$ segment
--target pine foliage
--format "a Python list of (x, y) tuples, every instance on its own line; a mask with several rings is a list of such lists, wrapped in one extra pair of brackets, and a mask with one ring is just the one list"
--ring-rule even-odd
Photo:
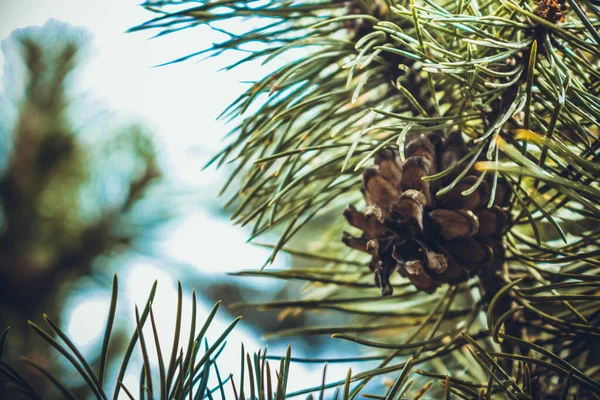
[[(230, 49), (244, 55), (228, 69), (249, 62), (286, 61), (248, 88), (221, 116), (236, 123), (229, 136), (229, 144), (212, 161), (219, 166), (231, 162), (236, 167), (222, 190), (233, 194), (226, 204), (236, 206), (231, 216), (240, 226), (251, 225), (253, 239), (272, 229), (279, 232), (270, 262), (280, 250), (322, 263), (321, 267), (249, 271), (243, 274), (307, 281), (308, 291), (304, 299), (258, 305), (262, 308), (338, 311), (354, 317), (348, 325), (299, 329), (285, 334), (328, 334), (360, 344), (373, 353), (365, 358), (380, 357), (380, 366), (353, 375), (352, 399), (376, 376), (403, 371), (385, 398), (395, 398), (401, 391), (422, 397), (408, 370), (417, 365), (424, 369), (412, 372), (438, 382), (441, 386), (424, 385), (434, 397), (481, 398), (567, 398), (574, 394), (596, 398), (600, 393), (597, 353), (600, 316), (598, 309), (599, 132), (600, 116), (600, 8), (591, 1), (466, 1), (460, 0), (251, 1), (149, 2), (144, 6), (157, 16), (131, 30), (152, 30), (161, 35), (206, 24), (224, 34), (225, 40), (174, 61), (200, 56), (219, 56)], [(476, 170), (478, 178), (462, 194), (472, 194), (484, 181), (490, 181), (490, 196), (493, 200), (500, 180), (510, 186), (510, 224), (503, 238), (508, 256), (501, 271), (488, 270), (459, 285), (446, 285), (431, 296), (415, 290), (410, 283), (395, 275), (396, 294), (381, 299), (371, 287), (372, 277), (365, 258), (340, 246), (336, 239), (345, 224), (341, 218), (316, 234), (313, 218), (340, 213), (345, 204), (360, 203), (361, 172), (382, 149), (397, 148), (402, 158), (407, 136), (421, 133), (440, 141), (459, 131), (470, 151), (448, 168), (422, 179), (438, 186), (437, 197), (453, 190), (466, 174)], [(317, 251), (284, 247), (301, 228), (310, 225)], [(255, 20), (243, 33), (227, 30), (242, 17)]]
[[(211, 163), (235, 165), (222, 191), (231, 194), (225, 205), (235, 206), (232, 217), (239, 224), (252, 226), (252, 239), (274, 229), (280, 236), (269, 262), (282, 250), (314, 265), (279, 271), (265, 268), (240, 274), (307, 281), (304, 298), (254, 305), (260, 308), (344, 313), (349, 317), (346, 325), (309, 327), (279, 332), (279, 336), (332, 334), (335, 338), (356, 343), (367, 354), (339, 359), (282, 359), (277, 387), (286, 386), (289, 362), (377, 362), (361, 371), (350, 371), (346, 380), (322, 384), (292, 393), (288, 397), (337, 388), (335, 396), (350, 400), (360, 395), (370, 398), (556, 399), (600, 397), (599, 334), (599, 204), (600, 46), (600, 8), (589, 0), (547, 1), (380, 0), (160, 1), (143, 4), (155, 17), (131, 31), (151, 30), (161, 35), (206, 25), (222, 33), (226, 39), (175, 61), (239, 50), (243, 57), (227, 69), (250, 62), (283, 63), (247, 89), (221, 116), (236, 123), (223, 150)], [(383, 298), (375, 287), (366, 256), (344, 247), (338, 239), (346, 224), (340, 213), (347, 204), (361, 204), (361, 172), (383, 150), (394, 148), (404, 157), (407, 138), (424, 133), (430, 140), (444, 141), (457, 132), (466, 142), (468, 153), (448, 168), (422, 178), (434, 186), (438, 197), (454, 190), (466, 175), (475, 172), (478, 178), (461, 193), (467, 196), (489, 181), (489, 198), (494, 199), (501, 182), (510, 188), (509, 223), (502, 239), (507, 258), (500, 269), (485, 268), (465, 282), (444, 285), (428, 295), (397, 274), (392, 277), (395, 294)], [(303, 227), (311, 227), (311, 249), (286, 247)], [(251, 384), (251, 392), (235, 392), (235, 398), (262, 398), (261, 380)], [(242, 33), (227, 30), (247, 17), (252, 19)], [(394, 378), (387, 388), (376, 383), (386, 375)], [(330, 223), (324, 228), (312, 223), (325, 215)], [(262, 370), (261, 355), (254, 357), (255, 371)], [(144, 370), (140, 384), (156, 376)]]
[[(130, 338), (125, 352), (121, 358), (116, 380), (112, 382), (106, 379), (109, 362), (109, 351), (116, 315), (118, 296), (118, 280), (115, 274), (113, 281), (112, 295), (103, 339), (99, 365), (95, 365), (84, 357), (79, 349), (49, 316), (44, 315), (46, 329), (30, 321), (29, 326), (69, 363), (90, 388), (93, 398), (100, 399), (116, 398), (141, 399), (212, 399), (213, 393), (219, 393), (221, 398), (225, 398), (226, 385), (232, 385), (233, 389), (227, 392), (236, 392), (236, 387), (231, 375), (222, 377), (216, 362), (225, 346), (227, 337), (242, 318), (235, 318), (213, 343), (209, 343), (206, 334), (218, 311), (220, 303), (216, 304), (203, 323), (196, 320), (196, 292), (192, 293), (191, 322), (189, 334), (182, 332), (182, 287), (179, 283), (173, 342), (170, 352), (161, 350), (157, 326), (151, 306), (158, 286), (156, 281), (152, 287), (142, 312), (136, 307), (134, 316), (136, 327)], [(266, 358), (266, 351), (255, 353), (251, 362), (250, 353), (245, 353), (242, 346), (242, 370), (246, 367), (250, 376), (245, 383), (243, 372), (237, 386), (243, 395), (245, 386), (251, 386), (251, 398), (270, 399), (280, 399), (284, 397), (287, 373), (289, 368), (290, 352), (280, 360), (279, 378), (273, 379), (270, 364)], [(22, 357), (22, 361), (48, 379), (55, 389), (54, 395), (40, 395), (36, 389), (10, 365), (0, 359), (0, 373), (11, 379), (0, 394), (10, 396), (22, 395), (29, 399), (62, 398), (72, 400), (78, 399), (62, 376), (55, 371), (30, 358)], [(142, 363), (137, 387), (127, 387), (123, 382), (129, 371), (134, 352), (141, 353)], [(0, 358), (4, 347), (11, 344), (8, 327), (0, 338)], [(217, 387), (209, 387), (209, 379), (216, 375)], [(156, 354), (149, 354), (149, 344), (156, 349)]]

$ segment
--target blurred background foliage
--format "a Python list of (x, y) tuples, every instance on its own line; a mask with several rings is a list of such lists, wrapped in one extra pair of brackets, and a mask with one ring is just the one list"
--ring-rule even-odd
[(56, 22), (51, 22), (40, 28), (28, 28), (14, 32), (2, 45), (7, 56), (5, 70), (13, 86), (6, 89), (3, 101), (3, 118), (1, 135), (0, 210), (0, 325), (12, 327), (11, 344), (4, 355), (11, 361), (21, 354), (33, 359), (47, 359), (47, 350), (27, 325), (27, 321), (38, 319), (43, 311), (56, 317), (59, 324), (62, 307), (73, 282), (111, 267), (110, 259), (131, 250), (133, 244), (166, 215), (157, 207), (154, 214), (140, 213), (144, 207), (152, 207), (145, 198), (160, 180), (162, 173), (156, 159), (156, 150), (150, 135), (141, 125), (133, 125), (93, 127), (86, 117), (99, 110), (85, 110), (83, 102), (73, 92), (72, 81), (83, 52), (87, 51), (89, 38), (87, 32)]
[[(224, 265), (202, 266), (175, 258), (162, 246), (165, 240), (176, 249), (186, 250), (185, 245), (172, 243), (190, 230), (179, 226), (194, 223), (202, 235), (192, 240), (213, 242), (237, 233), (223, 227), (218, 218), (227, 218), (214, 195), (208, 202), (205, 194), (197, 193), (171, 181), (173, 172), (163, 168), (164, 152), (144, 122), (131, 121), (117, 110), (109, 110), (87, 93), (81, 93), (81, 68), (93, 58), (93, 40), (88, 30), (52, 19), (42, 26), (18, 29), (2, 42), (2, 50), (5, 56), (0, 128), (0, 329), (10, 328), (2, 354), (2, 361), (26, 378), (44, 399), (60, 395), (43, 374), (19, 360), (23, 356), (63, 378), (66, 386), (78, 399), (93, 395), (93, 390), (27, 322), (32, 320), (43, 327), (45, 315), (60, 329), (79, 338), (98, 337), (103, 313), (108, 312), (110, 276), (114, 271), (124, 272), (144, 268), (146, 259), (166, 273), (153, 268), (133, 274), (158, 274), (165, 280), (182, 279), (187, 301), (193, 287), (200, 291), (199, 302), (209, 308), (198, 310), (200, 317), (208, 315), (211, 302), (222, 301), (226, 310), (244, 302), (283, 300), (300, 290), (300, 285), (276, 285), (228, 276), (222, 273), (235, 269), (248, 251), (243, 234), (235, 236), (238, 255), (225, 260)], [(314, 322), (320, 318), (276, 311), (258, 312), (249, 308), (243, 312), (248, 329), (240, 338), (255, 344), (261, 334), (304, 326), (307, 317)], [(107, 360), (111, 377), (115, 377), (125, 349), (125, 333), (136, 327), (134, 318), (116, 318)], [(98, 367), (102, 357), (100, 343), (85, 339), (82, 351), (90, 365)], [(309, 337), (293, 340), (300, 355), (309, 346), (314, 350), (321, 348), (323, 341)], [(84, 303), (97, 304), (101, 292), (100, 312), (97, 316), (82, 315), (78, 307)], [(146, 281), (128, 283), (145, 296), (154, 277), (150, 275)], [(175, 298), (163, 298), (165, 304), (161, 313), (171, 314)], [(214, 254), (203, 254), (203, 245), (194, 256), (193, 260), (215, 259)], [(284, 349), (289, 340), (271, 340), (272, 349)], [(159, 327), (170, 334), (173, 321), (162, 322), (157, 316)], [(224, 374), (239, 369), (236, 362), (224, 367)], [(135, 352), (131, 363), (143, 363), (141, 352)], [(225, 241), (222, 248), (212, 246), (212, 252), (220, 256), (227, 245)], [(98, 320), (88, 326), (73, 319), (83, 316), (85, 321)], [(303, 261), (291, 256), (282, 260), (283, 264)], [(15, 391), (1, 392), (0, 398), (13, 398)], [(0, 373), (0, 387), (10, 381), (4, 373)], [(117, 306), (131, 316), (131, 309), (121, 302)], [(191, 310), (185, 310), (184, 324), (189, 324)], [(124, 298), (138, 298), (125, 289)]]

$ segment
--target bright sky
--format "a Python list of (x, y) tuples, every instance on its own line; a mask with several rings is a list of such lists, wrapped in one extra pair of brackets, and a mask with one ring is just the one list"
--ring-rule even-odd
[[(0, 38), (6, 38), (13, 29), (34, 25), (42, 25), (50, 17), (89, 29), (93, 35), (93, 46), (81, 82), (81, 90), (88, 90), (107, 103), (107, 107), (140, 117), (150, 125), (172, 151), (181, 150), (190, 146), (202, 146), (201, 153), (209, 153), (218, 148), (220, 139), (226, 130), (221, 123), (215, 122), (215, 118), (243, 87), (239, 82), (243, 72), (238, 70), (231, 73), (215, 73), (226, 61), (211, 60), (199, 64), (193, 61), (160, 68), (151, 67), (207, 46), (218, 38), (208, 30), (195, 29), (153, 40), (147, 40), (153, 33), (124, 34), (125, 30), (153, 16), (134, 1), (128, 0), (107, 0), (102, 2), (86, 0), (0, 0)], [(201, 162), (195, 153), (187, 170), (196, 173)]]
[[(224, 176), (212, 170), (200, 171), (204, 164), (221, 147), (221, 139), (229, 128), (215, 118), (245, 87), (240, 81), (248, 79), (249, 69), (216, 73), (218, 69), (226, 65), (228, 59), (210, 60), (200, 63), (196, 60), (155, 68), (154, 66), (208, 46), (220, 38), (207, 29), (194, 29), (148, 41), (154, 32), (124, 34), (127, 29), (153, 16), (132, 0), (107, 0), (102, 2), (86, 0), (0, 0), (0, 39), (4, 39), (15, 29), (33, 25), (42, 26), (50, 17), (86, 28), (92, 33), (92, 50), (83, 65), (77, 89), (102, 101), (107, 109), (116, 110), (122, 115), (142, 121), (156, 135), (160, 153), (168, 173), (182, 189), (190, 191), (205, 201), (215, 199), (218, 186)], [(191, 210), (185, 220), (176, 225), (160, 245), (168, 257), (199, 268), (226, 272), (259, 267), (267, 257), (268, 251), (244, 244), (248, 234), (233, 227), (226, 221), (213, 219), (205, 210)], [(223, 259), (221, 250), (226, 244), (229, 249), (228, 257)], [(0, 66), (5, 57), (0, 53)], [(4, 79), (0, 68), (0, 83)], [(231, 252), (231, 246), (240, 248)]]
[[(213, 197), (220, 175), (213, 171), (200, 172), (200, 168), (219, 147), (221, 138), (228, 128), (214, 118), (245, 88), (241, 82), (249, 79), (249, 74), (255, 72), (247, 68), (225, 73), (216, 71), (227, 64), (228, 59), (209, 60), (202, 63), (193, 61), (157, 68), (152, 67), (207, 46), (219, 37), (207, 30), (196, 29), (148, 41), (150, 33), (123, 34), (129, 28), (152, 16), (133, 0), (0, 0), (0, 39), (5, 39), (15, 29), (33, 25), (42, 26), (50, 17), (91, 30), (93, 48), (82, 72), (79, 89), (99, 99), (109, 108), (144, 122), (158, 137), (168, 170), (182, 186), (202, 192)], [(234, 228), (226, 221), (212, 217), (210, 213), (200, 208), (175, 225), (161, 242), (161, 248), (169, 258), (193, 265), (202, 270), (220, 273), (260, 267), (268, 255), (268, 251), (245, 244), (247, 233)], [(175, 278), (165, 273), (158, 264), (140, 258), (122, 279), (130, 303), (122, 310), (131, 314), (134, 302), (142, 307), (154, 279), (160, 278), (156, 304), (166, 304), (165, 309), (155, 309), (158, 325), (168, 328), (160, 335), (168, 343), (176, 296)], [(85, 299), (75, 298), (68, 328), (75, 341), (84, 347), (96, 341), (104, 325), (96, 323), (104, 318), (108, 293), (91, 294), (87, 292)], [(221, 367), (226, 370), (239, 364), (239, 343), (243, 341), (253, 351), (264, 345), (256, 338), (257, 334), (243, 327), (235, 330), (227, 350), (221, 357), (232, 362)], [(302, 388), (308, 381), (319, 384), (320, 368), (311, 367), (297, 371), (292, 388)], [(345, 377), (345, 369), (330, 366), (328, 375), (333, 379)], [(217, 321), (216, 331), (225, 327), (232, 319), (226, 316)], [(198, 319), (203, 320), (212, 305), (202, 304)], [(5, 61), (0, 52), (0, 66)], [(280, 267), (287, 262), (280, 258)], [(0, 68), (0, 82), (4, 79)]]

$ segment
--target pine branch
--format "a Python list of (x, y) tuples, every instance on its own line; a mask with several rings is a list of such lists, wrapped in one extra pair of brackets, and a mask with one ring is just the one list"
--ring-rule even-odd
[[(229, 136), (230, 143), (209, 164), (233, 163), (236, 167), (222, 190), (234, 192), (227, 204), (236, 206), (231, 218), (241, 225), (253, 225), (252, 237), (277, 229), (280, 238), (269, 261), (308, 226), (318, 245), (311, 260), (322, 262), (320, 269), (248, 272), (243, 274), (306, 280), (307, 299), (278, 304), (263, 304), (263, 308), (288, 307), (353, 314), (357, 320), (347, 326), (301, 329), (301, 334), (359, 332), (368, 336), (339, 336), (380, 350), (381, 366), (323, 387), (339, 387), (355, 381), (350, 397), (355, 398), (372, 378), (404, 369), (411, 354), (413, 364), (428, 363), (445, 396), (490, 398), (501, 393), (510, 398), (538, 398), (581, 391), (597, 397), (597, 362), (592, 355), (597, 346), (600, 317), (597, 308), (599, 235), (594, 223), (600, 218), (598, 170), (600, 110), (598, 8), (586, 2), (512, 2), (355, 1), (273, 2), (208, 1), (172, 12), (169, 3), (152, 3), (152, 10), (160, 16), (132, 30), (157, 30), (159, 35), (194, 26), (225, 22), (252, 14), (264, 24), (238, 35), (219, 28), (227, 40), (174, 61), (202, 55), (217, 56), (228, 50), (241, 51), (250, 42), (262, 45), (228, 68), (255, 61), (269, 62), (292, 50), (301, 54), (248, 88), (221, 116), (238, 123)], [(360, 169), (375, 157), (375, 169), (381, 173), (385, 151), (396, 148), (403, 169), (416, 137), (423, 135), (432, 145), (431, 157), (444, 167), (416, 179), (426, 195), (424, 216), (446, 195), (467, 210), (492, 209), (497, 198), (509, 198), (509, 204), (498, 204), (511, 217), (490, 250), (497, 257), (487, 266), (476, 269), (461, 283), (436, 274), (432, 283), (410, 279), (417, 288), (431, 292), (441, 285), (447, 294), (406, 291), (390, 299), (374, 299), (376, 290), (366, 288), (370, 273), (354, 266), (367, 258), (348, 252), (328, 239), (341, 232), (341, 219), (325, 230), (310, 222), (317, 217), (338, 215), (345, 204), (359, 202)], [(397, 288), (407, 288), (408, 280), (372, 264), (378, 285), (388, 294), (387, 279)], [(485, 208), (464, 207), (470, 196), (488, 192)], [(363, 235), (359, 238), (344, 237), (352, 248), (374, 252)], [(345, 217), (359, 225), (360, 212), (350, 208)], [(413, 381), (398, 378), (392, 396)], [(451, 147), (452, 162), (441, 162), (445, 150)], [(457, 225), (451, 230), (441, 225), (444, 234), (457, 234)], [(372, 196), (367, 180), (365, 172), (363, 191)], [(289, 253), (305, 256), (304, 248)], [(293, 394), (310, 393), (316, 386)]]

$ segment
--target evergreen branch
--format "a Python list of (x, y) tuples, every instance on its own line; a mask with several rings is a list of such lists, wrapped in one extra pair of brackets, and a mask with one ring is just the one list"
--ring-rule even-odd
[[(125, 374), (137, 338), (143, 355), (142, 373), (139, 381), (140, 399), (159, 392), (161, 397), (184, 400), (190, 397), (197, 399), (211, 398), (213, 392), (220, 391), (225, 399), (223, 387), (230, 378), (222, 380), (217, 372), (219, 384), (216, 388), (208, 388), (209, 370), (213, 367), (217, 370), (215, 362), (224, 347), (224, 340), (239, 320), (239, 317), (225, 330), (212, 346), (207, 346), (200, 360), (196, 362), (196, 356), (203, 336), (214, 317), (218, 306), (215, 307), (199, 333), (195, 332), (195, 323), (192, 323), (190, 336), (195, 336), (194, 346), (185, 350), (181, 348), (175, 362), (178, 366), (172, 377), (168, 377), (168, 359), (164, 357), (160, 349), (156, 323), (151, 307), (156, 287), (156, 282), (151, 291), (149, 300), (141, 315), (136, 307), (136, 329), (130, 346), (122, 357), (120, 374)], [(65, 342), (65, 345), (59, 344), (50, 334), (31, 322), (31, 327), (67, 359), (73, 366), (97, 399), (106, 398), (106, 387), (76, 346), (49, 318), (45, 317), (52, 331)], [(51, 382), (65, 398), (73, 399), (77, 398), (70, 386), (66, 384), (61, 375), (49, 366), (40, 364), (23, 356), (23, 361), (38, 371)], [(22, 377), (11, 367), (0, 359), (0, 373), (8, 378), (13, 387), (9, 389), (19, 391), (28, 398), (38, 400), (42, 398), (28, 381)], [(153, 336), (160, 371), (158, 375), (154, 375), (150, 368), (150, 363), (154, 361), (148, 352), (142, 328), (149, 315), (151, 320)], [(117, 301), (117, 282), (116, 275), (113, 284), (113, 292), (108, 319), (107, 326), (111, 326), (115, 316), (113, 311)], [(118, 377), (114, 385), (118, 391), (123, 390), (129, 398), (133, 398), (132, 392), (122, 384), (122, 378)], [(106, 354), (107, 345), (112, 335), (112, 329), (106, 329), (103, 340), (103, 354)], [(269, 387), (272, 376), (257, 375), (257, 379), (269, 380)], [(290, 370), (281, 371), (280, 379), (284, 379)], [(114, 360), (105, 359), (105, 366)], [(181, 321), (176, 321), (176, 332)], [(267, 356), (263, 356), (263, 369)], [(178, 297), (178, 309), (182, 298)], [(195, 312), (195, 299), (192, 307)], [(184, 369), (184, 362), (188, 366)], [(116, 399), (117, 395), (111, 397)]]
[[(258, 43), (260, 47), (229, 67), (260, 59), (266, 67), (292, 49), (300, 54), (250, 86), (221, 116), (237, 122), (228, 137), (229, 143), (210, 163), (235, 165), (222, 190), (232, 192), (228, 205), (236, 205), (231, 218), (241, 225), (252, 225), (252, 239), (275, 229), (280, 234), (268, 263), (294, 239), (308, 229), (319, 248), (313, 253), (300, 249), (288, 253), (318, 263), (321, 267), (240, 272), (245, 275), (307, 281), (306, 299), (256, 305), (264, 309), (295, 307), (307, 311), (342, 312), (356, 317), (350, 324), (283, 331), (279, 334), (336, 334), (365, 346), (380, 348), (382, 355), (363, 358), (380, 362), (378, 367), (339, 381), (301, 390), (289, 395), (298, 395), (357, 383), (345, 397), (355, 398), (374, 377), (402, 370), (411, 354), (413, 364), (429, 363), (445, 397), (479, 398), (569, 395), (578, 389), (592, 391), (598, 362), (589, 358), (600, 320), (597, 310), (598, 250), (600, 235), (593, 225), (599, 218), (600, 185), (598, 181), (600, 101), (598, 36), (598, 8), (586, 2), (491, 2), (377, 1), (301, 1), (292, 3), (275, 0), (253, 4), (252, 11), (265, 22), (259, 28), (251, 27), (242, 35), (220, 30), (228, 39), (192, 55), (219, 55), (228, 50), (244, 51), (246, 43)], [(402, 162), (412, 139), (423, 134), (433, 146), (436, 159), (450, 138), (466, 138), (465, 151), (444, 167), (416, 177), (438, 194), (426, 207), (453, 193), (465, 198), (485, 193), (487, 209), (493, 209), (495, 199), (510, 191), (509, 219), (497, 234), (499, 246), (507, 248), (508, 256), (492, 257), (477, 277), (474, 272), (464, 287), (450, 281), (445, 295), (429, 297), (408, 290), (388, 299), (374, 299), (368, 291), (367, 273), (356, 268), (362, 260), (325, 241), (342, 230), (333, 219), (345, 204), (357, 202), (360, 179), (358, 171), (388, 148), (397, 149)], [(152, 5), (160, 16), (133, 29), (165, 32), (250, 15), (245, 1), (207, 1), (182, 11), (168, 12), (165, 4)], [(554, 362), (560, 353), (560, 367), (525, 354), (521, 333)], [(413, 381), (403, 375), (395, 381), (393, 392), (372, 397), (382, 399), (408, 390)], [(411, 281), (394, 273), (394, 286), (409, 287)], [(428, 390), (441, 396), (440, 389), (427, 385), (412, 395), (419, 397)], [(457, 361), (469, 366), (466, 371), (451, 371)], [(468, 342), (473, 358), (465, 358), (461, 351)], [(558, 378), (570, 381), (564, 388), (555, 383)], [(314, 218), (331, 225), (325, 232)], [(372, 264), (376, 276), (381, 286), (381, 272)], [(255, 360), (253, 376), (259, 376)], [(286, 370), (287, 357), (279, 369)]]

